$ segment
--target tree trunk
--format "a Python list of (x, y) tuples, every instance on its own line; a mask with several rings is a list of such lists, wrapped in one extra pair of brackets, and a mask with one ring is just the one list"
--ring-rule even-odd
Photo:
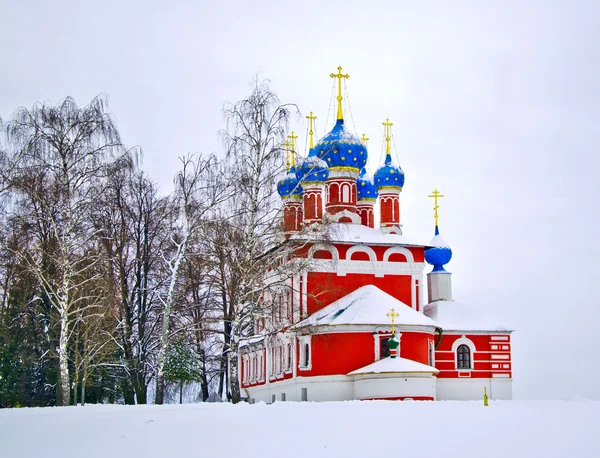
[(73, 405), (76, 406), (78, 405), (78, 393), (79, 371), (79, 333), (77, 333), (75, 343), (75, 360), (74, 364), (75, 368), (74, 380), (73, 397), (74, 395)]
[(230, 354), (229, 363), (230, 385), (229, 387), (231, 395), (231, 402), (235, 404), (241, 401), (241, 395), (239, 383), (238, 360), (236, 351), (235, 356), (232, 351)]
[(207, 400), (209, 396), (208, 378), (207, 377), (205, 358), (205, 354), (203, 351), (204, 358), (202, 361), (201, 381), (202, 393), (202, 400), (203, 402)]
[(138, 385), (136, 389), (135, 387), (136, 396), (136, 400), (137, 404), (147, 404), (147, 385), (142, 381), (144, 380), (138, 380)]
[(123, 396), (124, 403), (127, 405), (135, 405), (135, 393), (134, 389), (131, 384), (130, 378), (123, 377), (121, 380), (120, 385)]
[(61, 405), (66, 406), (70, 405), (70, 385), (68, 359), (68, 338), (69, 324), (66, 310), (62, 309), (60, 311), (61, 318), (60, 321), (60, 327), (59, 346), (58, 350), (59, 356), (59, 385), (61, 393)]
[(180, 391), (179, 395), (180, 393), (179, 399), (181, 405), (182, 403), (182, 399), (183, 385), (183, 381), (181, 381), (180, 384)]
[(81, 387), (81, 405), (84, 406), (85, 406), (85, 398), (86, 388), (86, 384), (87, 376), (86, 378), (85, 373), (84, 371), (84, 376), (82, 380)]
[(227, 358), (224, 354), (221, 358), (220, 365), (219, 382), (218, 389), (218, 393), (223, 399), (224, 389), (224, 384), (227, 365), (226, 362)]
[(163, 404), (164, 402), (164, 374), (159, 368), (159, 372), (156, 377), (156, 387), (155, 404)]

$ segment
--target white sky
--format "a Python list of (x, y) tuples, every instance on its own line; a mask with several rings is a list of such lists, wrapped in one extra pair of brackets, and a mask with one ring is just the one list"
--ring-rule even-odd
[[(69, 94), (82, 106), (101, 91), (107, 93), (125, 143), (144, 148), (144, 167), (166, 192), (179, 165), (177, 157), (193, 151), (219, 151), (218, 130), (223, 127), (221, 108), (225, 101), (235, 102), (249, 93), (252, 77), (260, 70), (283, 102), (297, 103), (303, 115), (315, 111), (319, 136), (332, 127), (333, 110), (325, 127), (332, 82), (328, 75), (340, 65), (351, 76), (347, 83), (357, 134), (368, 134), (372, 170), (380, 163), (382, 123), (389, 116), (406, 181), (402, 197), (404, 235), (427, 242), (433, 234), (432, 203), (426, 196), (436, 187), (444, 193), (440, 211), (441, 232), (455, 252), (448, 269), (453, 272), (454, 298), (488, 309), (514, 328), (514, 394), (516, 398), (554, 398), (577, 395), (600, 399), (598, 333), (600, 301), (598, 267), (600, 248), (594, 237), (598, 215), (598, 125), (600, 117), (600, 3), (592, 1), (421, 1), (309, 1), (292, 3), (277, 1), (115, 1), (89, 2), (0, 0), (0, 117), (8, 120), (16, 108), (44, 101), (55, 103)], [(294, 126), (304, 146), (306, 127), (303, 118)]]

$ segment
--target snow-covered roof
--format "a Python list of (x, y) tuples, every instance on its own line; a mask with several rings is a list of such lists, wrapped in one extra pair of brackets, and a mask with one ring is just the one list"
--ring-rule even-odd
[(411, 240), (403, 235), (383, 233), (380, 228), (372, 228), (359, 224), (331, 222), (326, 227), (327, 232), (325, 235), (319, 232), (315, 232), (306, 234), (296, 234), (291, 237), (303, 240), (309, 239), (313, 239), (321, 241), (328, 238), (328, 241), (342, 243), (363, 243), (381, 245), (396, 245), (419, 246), (430, 247), (431, 245), (422, 243), (418, 243)]
[(454, 301), (437, 301), (427, 304), (424, 308), (424, 314), (434, 320), (443, 330), (462, 331), (508, 331), (509, 329), (505, 326), (494, 322), (488, 317), (483, 314), (481, 310), (463, 303)]
[(375, 374), (384, 373), (428, 373), (435, 374), (439, 372), (436, 368), (408, 359), (398, 357), (394, 358), (388, 357), (387, 358), (377, 361), (371, 364), (351, 372), (347, 375)]
[(393, 307), (399, 316), (396, 320), (397, 325), (437, 326), (435, 322), (392, 296), (373, 285), (366, 285), (323, 308), (297, 324), (294, 328), (298, 328), (310, 326), (333, 325), (391, 325), (391, 320), (386, 316)]

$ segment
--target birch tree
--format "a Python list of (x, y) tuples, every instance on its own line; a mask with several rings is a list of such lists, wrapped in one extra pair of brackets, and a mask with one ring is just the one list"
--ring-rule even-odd
[(162, 254), (167, 267), (169, 278), (166, 287), (166, 293), (163, 298), (162, 319), (156, 371), (156, 394), (155, 403), (160, 404), (164, 403), (165, 371), (166, 357), (169, 351), (171, 314), (173, 309), (176, 290), (180, 282), (181, 267), (186, 257), (189, 243), (204, 223), (212, 218), (213, 214), (228, 197), (228, 184), (223, 178), (223, 172), (215, 156), (191, 155), (181, 159), (182, 168), (175, 178), (174, 206), (177, 212), (177, 230), (173, 232), (171, 239), (171, 254)]
[(31, 213), (22, 215), (32, 231), (41, 230), (40, 235), (46, 238), (25, 261), (38, 280), (47, 300), (58, 315), (57, 327), (59, 336), (57, 350), (59, 365), (59, 400), (62, 405), (70, 404), (70, 382), (68, 346), (73, 324), (86, 298), (78, 294), (85, 284), (93, 280), (95, 260), (85, 256), (94, 234), (90, 222), (91, 207), (100, 187), (96, 186), (105, 175), (107, 163), (126, 158), (128, 153), (124, 148), (112, 119), (106, 112), (106, 99), (100, 96), (93, 99), (88, 106), (80, 108), (72, 98), (67, 98), (56, 106), (38, 104), (30, 110), (21, 107), (4, 127), (8, 146), (7, 160), (11, 174), (3, 176), (5, 185), (23, 208), (28, 208)]
[[(280, 211), (281, 203), (276, 192), (276, 184), (283, 171), (284, 162), (282, 144), (286, 139), (290, 116), (298, 110), (294, 105), (282, 104), (266, 83), (256, 80), (251, 94), (245, 99), (225, 106), (224, 112), (227, 123), (226, 129), (222, 132), (231, 174), (230, 182), (235, 186), (235, 199), (229, 203), (221, 225), (215, 227), (212, 233), (212, 244), (214, 267), (212, 271), (215, 290), (219, 293), (222, 306), (224, 343), (223, 348), (224, 372), (228, 377), (228, 395), (234, 403), (241, 399), (239, 384), (238, 357), (240, 340), (252, 325), (254, 316), (265, 305), (262, 301), (265, 287), (274, 287), (274, 279), (288, 277), (291, 264), (286, 264), (294, 250), (293, 242), (287, 242), (282, 232)], [(277, 273), (283, 268), (288, 269), (283, 277)]]

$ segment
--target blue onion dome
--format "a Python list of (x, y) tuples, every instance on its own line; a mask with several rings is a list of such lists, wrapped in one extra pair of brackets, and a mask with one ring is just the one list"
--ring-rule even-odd
[(278, 182), (277, 186), (277, 190), (282, 199), (291, 198), (301, 198), (303, 194), (302, 188), (296, 175), (295, 167), (292, 166), (290, 170), (286, 174), (283, 179)]
[(386, 188), (398, 190), (402, 190), (405, 178), (404, 173), (400, 167), (393, 164), (390, 153), (388, 152), (385, 159), (384, 165), (379, 168), (375, 173), (375, 179), (374, 184), (379, 191)]
[(427, 249), (425, 252), (425, 259), (429, 264), (434, 266), (432, 272), (445, 272), (444, 265), (450, 261), (452, 257), (452, 251), (450, 247), (442, 238), (439, 234), (439, 230), (436, 225), (435, 234), (431, 242), (432, 248)]
[(378, 192), (373, 182), (373, 178), (367, 174), (365, 168), (361, 168), (360, 176), (357, 180), (357, 199), (360, 201), (371, 200), (375, 202), (378, 196)]
[(329, 168), (326, 162), (317, 156), (314, 148), (311, 149), (307, 158), (300, 162), (299, 166), (296, 169), (296, 176), (302, 185), (315, 184), (321, 184), (327, 181), (329, 174)]
[(361, 169), (366, 165), (367, 159), (367, 150), (363, 142), (357, 137), (345, 129), (343, 119), (338, 119), (333, 129), (320, 140), (314, 148), (315, 154), (326, 162), (329, 167), (330, 171), (336, 170), (349, 171), (358, 174)]

